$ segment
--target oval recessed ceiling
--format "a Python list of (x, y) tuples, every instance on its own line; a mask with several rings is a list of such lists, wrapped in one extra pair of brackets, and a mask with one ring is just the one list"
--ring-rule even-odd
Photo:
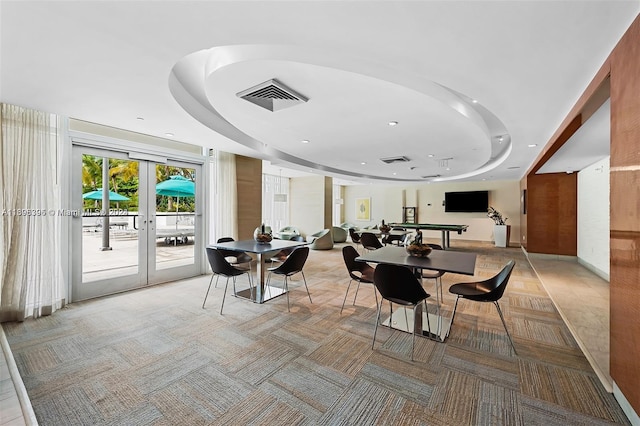
[[(426, 175), (439, 175), (428, 180), (451, 180), (475, 175), (497, 166), (506, 159), (511, 149), (510, 138), (500, 120), (484, 108), (467, 97), (422, 77), (332, 53), (287, 46), (242, 45), (217, 47), (193, 53), (183, 58), (174, 66), (170, 78), (170, 89), (175, 99), (188, 113), (213, 130), (243, 145), (255, 150), (258, 157), (274, 161), (285, 161), (340, 176), (393, 181), (424, 181)], [(416, 172), (392, 169), (379, 158), (407, 156)], [(455, 176), (439, 166), (441, 158), (447, 158), (455, 171)], [(389, 116), (404, 124), (392, 129), (389, 125)], [(315, 144), (303, 146), (298, 141), (312, 139)], [(503, 135), (503, 142), (495, 144), (496, 135)], [(388, 176), (393, 172), (397, 173), (392, 179)]]

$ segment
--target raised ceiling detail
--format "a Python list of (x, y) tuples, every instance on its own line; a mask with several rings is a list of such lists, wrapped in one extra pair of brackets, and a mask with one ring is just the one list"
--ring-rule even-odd
[(264, 82), (238, 93), (237, 96), (250, 102), (273, 112), (307, 102), (308, 99), (274, 78)]

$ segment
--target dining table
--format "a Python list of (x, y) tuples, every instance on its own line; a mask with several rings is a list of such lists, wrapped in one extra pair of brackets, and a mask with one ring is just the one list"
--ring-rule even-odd
[(209, 244), (208, 247), (233, 251), (251, 253), (255, 254), (257, 258), (256, 277), (257, 278), (256, 291), (252, 292), (248, 289), (237, 291), (236, 296), (248, 299), (256, 303), (263, 303), (285, 293), (284, 288), (268, 286), (266, 284), (267, 267), (266, 261), (283, 249), (290, 249), (309, 244), (308, 242), (300, 241), (273, 239), (270, 243), (258, 242), (253, 239), (249, 240), (243, 240), (220, 243)]
[[(422, 278), (422, 269), (424, 269), (474, 276), (477, 255), (475, 253), (449, 250), (432, 250), (427, 257), (421, 257), (410, 255), (404, 247), (385, 246), (376, 250), (369, 251), (356, 258), (355, 261), (380, 264), (389, 264), (403, 266), (413, 269), (417, 277)], [(407, 332), (415, 330), (421, 330), (421, 335), (442, 342), (447, 338), (451, 322), (451, 318), (444, 318), (441, 311), (440, 300), (438, 299), (435, 314), (429, 313), (427, 306), (425, 311), (418, 311), (423, 314), (413, 317), (413, 309), (397, 309), (390, 318), (381, 324)], [(436, 286), (436, 293), (440, 290)]]

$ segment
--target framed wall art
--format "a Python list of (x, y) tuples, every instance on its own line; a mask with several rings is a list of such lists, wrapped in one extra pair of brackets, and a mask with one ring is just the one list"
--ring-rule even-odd
[(371, 198), (356, 198), (356, 220), (369, 221), (371, 220)]

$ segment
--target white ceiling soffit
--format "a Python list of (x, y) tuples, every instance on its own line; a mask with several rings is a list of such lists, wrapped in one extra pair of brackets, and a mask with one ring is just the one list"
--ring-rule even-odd
[(562, 146), (535, 174), (558, 173), (570, 173), (579, 171), (610, 155), (610, 100), (607, 100)]
[[(171, 93), (182, 108), (199, 121), (219, 133), (260, 153), (261, 158), (272, 161), (283, 161), (336, 176), (400, 182), (453, 180), (483, 173), (500, 165), (511, 153), (511, 139), (501, 121), (488, 110), (468, 97), (421, 77), (370, 64), (331, 52), (287, 46), (244, 45), (216, 47), (187, 55), (174, 66), (170, 80)], [(424, 141), (415, 137), (395, 139), (392, 145), (377, 142), (372, 127), (380, 124), (398, 108), (413, 109), (413, 114), (422, 114), (423, 136), (440, 135), (437, 142), (466, 146), (456, 157), (445, 157), (449, 164), (458, 166), (459, 173), (438, 173), (442, 165), (442, 156), (430, 155), (427, 146), (409, 169), (415, 172), (415, 177), (395, 177), (382, 166), (379, 174), (354, 171), (350, 162), (341, 168), (339, 158), (352, 138), (360, 141), (366, 136), (378, 153), (392, 155), (398, 152), (419, 152)], [(308, 96), (310, 101), (296, 107), (273, 113), (273, 109), (261, 104), (262, 109), (240, 101), (238, 97), (268, 85), (269, 81), (244, 89), (262, 80), (265, 73), (284, 75), (283, 80)], [(384, 91), (383, 97), (394, 106), (377, 105), (379, 113), (371, 112), (371, 103)], [(302, 145), (305, 133), (317, 135), (312, 144)], [(318, 158), (327, 158), (326, 152), (335, 152), (330, 161), (318, 162)], [(356, 157), (353, 161), (366, 165)], [(365, 150), (360, 154), (364, 160)]]

